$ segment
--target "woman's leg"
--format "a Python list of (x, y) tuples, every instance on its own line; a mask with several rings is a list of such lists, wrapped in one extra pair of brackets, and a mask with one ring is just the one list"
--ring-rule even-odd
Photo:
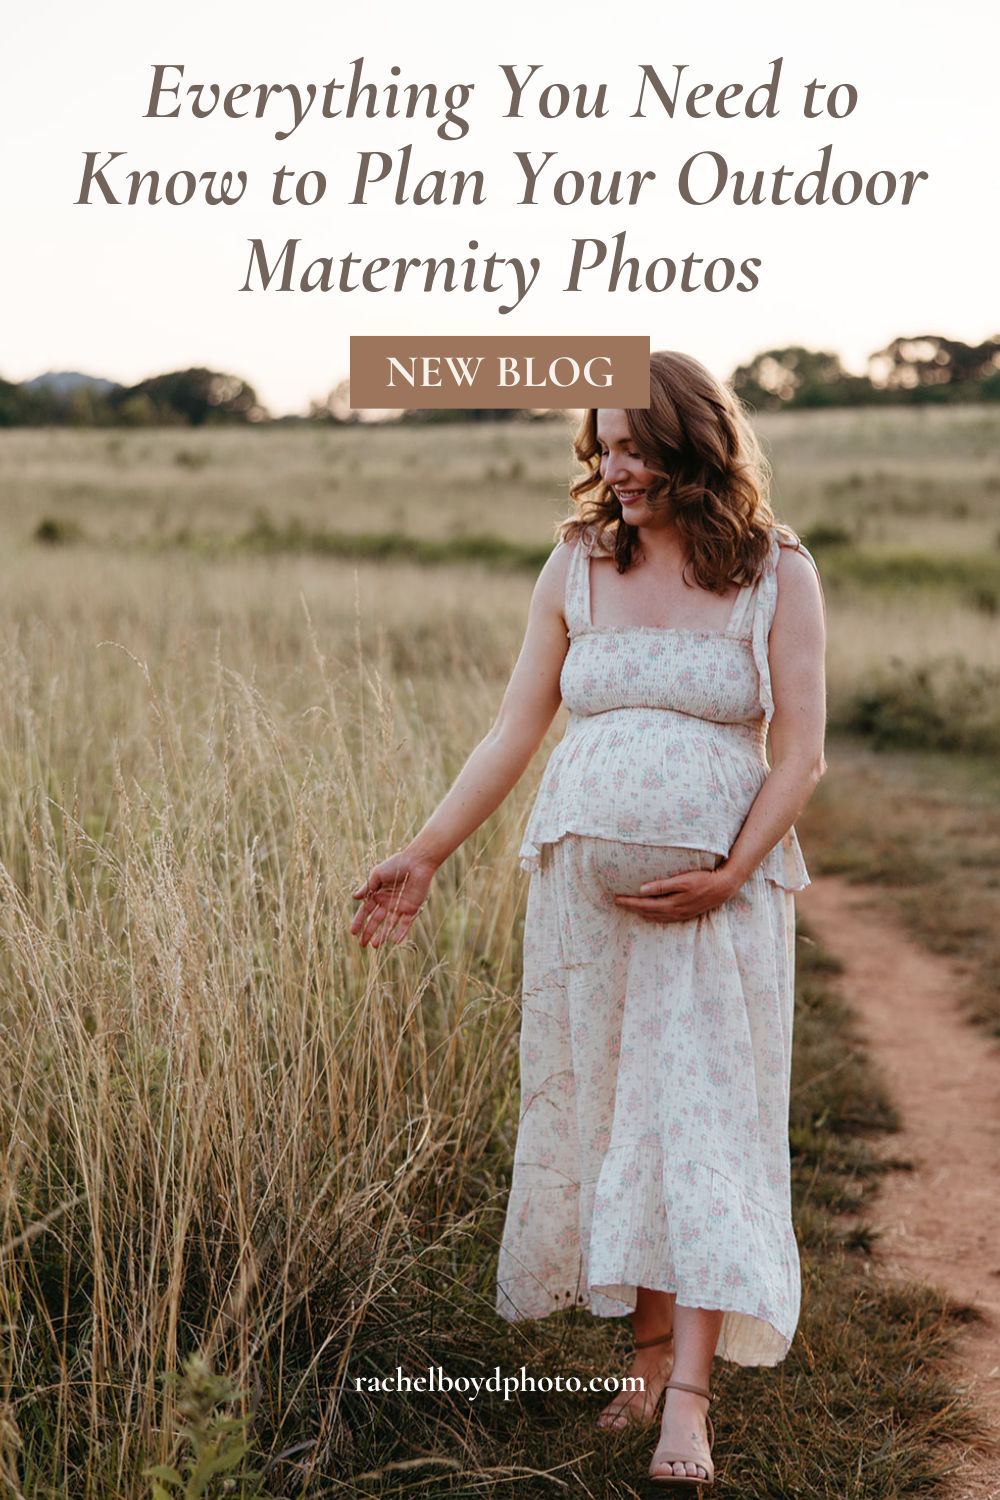
[[(651, 1466), (651, 1477), (675, 1477), (708, 1478), (713, 1474), (706, 1421), (708, 1404), (705, 1398), (672, 1385), (666, 1393), (660, 1438)], [(723, 1318), (723, 1312), (675, 1305), (674, 1312), (675, 1362), (671, 1380), (708, 1391), (712, 1359), (717, 1345)], [(661, 1453), (682, 1454), (685, 1458), (670, 1460), (660, 1458)]]
[(598, 1416), (598, 1427), (620, 1429), (634, 1422), (647, 1423), (653, 1420), (666, 1383), (670, 1376), (675, 1361), (670, 1336), (673, 1325), (674, 1295), (641, 1287), (637, 1289), (636, 1308), (631, 1317), (635, 1346), (632, 1363), (628, 1375), (643, 1382), (642, 1390), (621, 1390)]

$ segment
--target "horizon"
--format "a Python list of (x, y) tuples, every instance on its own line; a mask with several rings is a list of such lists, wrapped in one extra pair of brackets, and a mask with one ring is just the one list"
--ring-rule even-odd
[[(74, 379), (78, 384), (105, 385), (113, 389), (127, 389), (144, 381), (175, 372), (166, 370), (154, 370), (132, 382), (122, 381), (105, 374), (96, 375), (82, 370), (50, 369), (11, 384), (27, 387), (40, 385), (47, 380)], [(864, 369), (851, 369), (837, 349), (810, 349), (802, 342), (779, 346), (773, 345), (762, 348), (727, 372), (713, 371), (717, 378), (729, 383), (738, 368), (751, 363), (762, 355), (780, 349), (802, 348), (813, 354), (827, 354), (839, 359), (844, 373), (855, 378), (871, 378), (871, 366), (884, 351), (880, 349), (874, 350), (867, 358)], [(331, 384), (326, 394), (308, 397), (308, 408), (291, 411), (275, 411), (264, 405), (267, 421), (309, 417), (311, 406), (324, 404), (337, 388), (350, 378), (347, 373)], [(955, 342), (966, 342), (955, 335), (925, 328), (921, 333), (903, 333), (895, 335), (895, 339), (916, 343), (928, 337), (939, 337)], [(260, 395), (260, 386), (257, 379), (249, 372), (233, 368), (220, 369), (214, 373), (222, 373), (236, 377), (248, 384)], [(177, 371), (202, 367), (182, 364), (177, 366)], [(981, 342), (1000, 337), (1000, 329), (996, 334), (986, 336)], [(0, 380), (8, 378), (0, 369)], [(872, 385), (879, 389), (878, 383), (873, 380)], [(530, 410), (550, 410), (534, 407)], [(365, 408), (351, 408), (360, 411)]]

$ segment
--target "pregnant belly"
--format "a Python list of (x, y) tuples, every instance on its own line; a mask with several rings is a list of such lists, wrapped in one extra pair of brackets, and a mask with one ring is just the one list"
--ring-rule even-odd
[(723, 856), (716, 852), (674, 847), (660, 847), (571, 834), (565, 837), (574, 841), (598, 893), (608, 899), (618, 895), (637, 895), (641, 886), (649, 881), (667, 878), (693, 870), (713, 870), (721, 863)]

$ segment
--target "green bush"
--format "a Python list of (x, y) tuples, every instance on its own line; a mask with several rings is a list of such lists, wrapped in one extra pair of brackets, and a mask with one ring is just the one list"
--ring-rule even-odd
[(956, 751), (972, 754), (991, 754), (1000, 748), (1000, 670), (983, 666), (971, 666), (960, 656), (913, 664), (894, 659), (833, 716), (835, 724), (871, 739), (877, 748), (912, 748)]

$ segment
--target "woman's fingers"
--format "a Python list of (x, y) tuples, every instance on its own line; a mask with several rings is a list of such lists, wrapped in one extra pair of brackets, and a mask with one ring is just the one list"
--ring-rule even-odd
[(360, 934), (361, 945), (379, 947), (390, 937), (400, 918), (398, 912), (386, 906), (380, 905), (373, 908)]
[(377, 903), (367, 898), (364, 903), (355, 914), (351, 924), (351, 933), (358, 936), (362, 947), (367, 945), (383, 919), (383, 915)]
[[(354, 898), (361, 902), (351, 921), (350, 930), (353, 935), (358, 935), (368, 928), (373, 917), (381, 919), (380, 915), (381, 909), (380, 902), (372, 892), (365, 890), (355, 894)], [(362, 937), (362, 943), (366, 942), (368, 937)]]
[(398, 945), (403, 942), (407, 935), (414, 919), (413, 915), (407, 914), (401, 918), (396, 925), (393, 937), (394, 944)]
[(684, 877), (670, 877), (644, 883), (639, 887), (639, 896), (657, 896), (670, 894), (683, 891), (689, 888), (689, 884)]
[(404, 940), (427, 895), (435, 867), (427, 862), (408, 857), (404, 854), (394, 856), (374, 868), (367, 880), (352, 893), (352, 898), (360, 903), (350, 925), (351, 933), (358, 937), (362, 946), (380, 946), (391, 938), (398, 944)]
[(686, 903), (665, 897), (621, 896), (615, 898), (615, 904), (644, 916), (666, 921), (683, 919), (690, 915)]
[(367, 938), (362, 938), (362, 943), (370, 942), (372, 947), (379, 948), (391, 939), (396, 946), (405, 939), (416, 914), (406, 913), (402, 915), (387, 911), (379, 911), (377, 920)]
[(409, 902), (404, 908), (406, 879), (384, 883), (376, 869), (366, 884), (351, 895), (361, 903), (353, 917), (350, 927), (351, 933), (359, 938), (361, 946), (379, 947), (392, 936), (397, 943), (402, 941), (411, 926), (419, 906), (414, 907)]
[(386, 913), (382, 911), (376, 911), (373, 915), (362, 935), (362, 946), (370, 945), (374, 947), (380, 947), (385, 940), (387, 933), (385, 926)]
[(691, 873), (643, 883), (637, 896), (616, 896), (616, 904), (650, 920), (662, 922), (690, 921), (721, 905), (726, 898), (726, 893), (712, 871), (695, 871)]
[(352, 899), (363, 903), (356, 913), (352, 921), (350, 930), (354, 935), (358, 932), (365, 918), (375, 903), (375, 894), (381, 884), (377, 872), (373, 871), (369, 877), (356, 891), (352, 892)]

